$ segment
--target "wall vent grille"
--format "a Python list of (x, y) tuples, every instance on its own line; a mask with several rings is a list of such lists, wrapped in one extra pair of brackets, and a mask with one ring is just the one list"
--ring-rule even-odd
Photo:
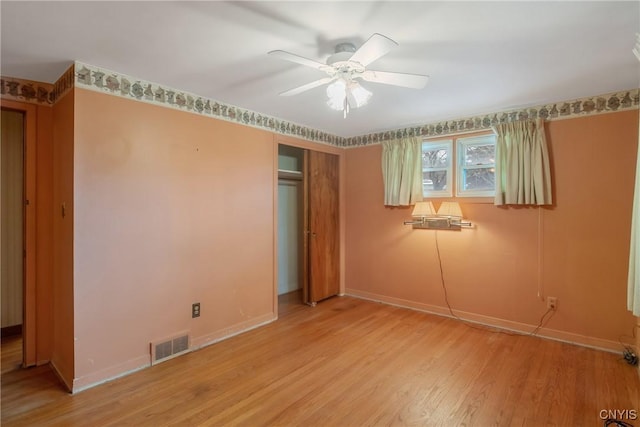
[(183, 333), (160, 341), (152, 342), (150, 346), (151, 350), (151, 364), (154, 365), (178, 356), (185, 353), (189, 352), (189, 344), (190, 338), (188, 333)]

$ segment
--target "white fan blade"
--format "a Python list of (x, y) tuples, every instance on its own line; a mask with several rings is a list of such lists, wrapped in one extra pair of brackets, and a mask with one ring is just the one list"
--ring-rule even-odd
[(278, 95), (285, 96), (290, 96), (298, 94), (311, 89), (322, 85), (330, 82), (335, 79), (331, 77), (325, 77), (327, 78), (320, 79), (301, 86), (297, 87), (281, 93)]
[(429, 76), (423, 75), (402, 73), (367, 70), (361, 74), (361, 78), (366, 81), (370, 82), (386, 84), (410, 88), (417, 89), (423, 89), (428, 82)]
[(320, 70), (325, 71), (328, 69), (333, 69), (325, 64), (288, 52), (280, 50), (275, 50), (267, 53), (270, 55), (289, 61), (303, 65)]
[(375, 33), (353, 54), (349, 60), (357, 62), (366, 67), (366, 66), (387, 53), (394, 47), (398, 45), (395, 41), (387, 37), (377, 33)]

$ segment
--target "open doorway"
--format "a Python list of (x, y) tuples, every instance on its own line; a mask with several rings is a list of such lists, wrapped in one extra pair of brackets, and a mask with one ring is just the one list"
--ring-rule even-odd
[(303, 270), (304, 254), (304, 172), (303, 168), (304, 160), (304, 149), (279, 144), (278, 151), (278, 288), (278, 299), (279, 315), (305, 303), (305, 287)]
[(25, 272), (25, 214), (24, 210), (25, 190), (25, 112), (2, 108), (1, 127), (0, 167), (1, 183), (0, 194), (1, 226), (0, 230), (1, 242), (0, 253), (2, 266), (0, 285), (1, 352), (2, 373), (21, 368), (23, 361), (23, 339)]

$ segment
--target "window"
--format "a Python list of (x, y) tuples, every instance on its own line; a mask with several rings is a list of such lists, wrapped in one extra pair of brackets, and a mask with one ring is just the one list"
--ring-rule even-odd
[(455, 193), (455, 197), (492, 197), (495, 192), (495, 147), (496, 141), (494, 133), (480, 136), (468, 137), (458, 137), (447, 140), (432, 140), (423, 142), (422, 147), (423, 196), (427, 198), (442, 197), (452, 197)]
[(453, 140), (443, 141), (427, 142), (422, 144), (422, 175), (423, 195), (431, 197), (451, 197), (452, 195), (452, 152)]
[(495, 135), (487, 135), (485, 136), (466, 138), (461, 138), (457, 140), (457, 150), (458, 160), (456, 196), (462, 197), (467, 196), (474, 196), (478, 197), (489, 196), (493, 196), (495, 192)]

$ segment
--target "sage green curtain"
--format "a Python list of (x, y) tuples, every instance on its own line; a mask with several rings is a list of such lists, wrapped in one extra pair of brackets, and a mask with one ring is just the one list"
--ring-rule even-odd
[(405, 206), (414, 204), (418, 201), (422, 201), (422, 178), (421, 145), (420, 141), (416, 138), (406, 138), (382, 142), (382, 171), (384, 186), (384, 204), (388, 206)]
[(552, 203), (551, 177), (549, 158), (544, 128), (544, 123), (542, 119), (538, 119), (499, 124), (493, 128), (497, 136), (496, 145), (496, 184), (495, 205), (548, 205)]
[[(632, 214), (631, 235), (629, 263), (628, 278), (628, 292), (627, 305), (629, 310), (636, 316), (640, 316), (640, 219), (639, 221), (640, 213), (640, 135), (639, 137), (636, 170), (634, 198)], [(640, 134), (640, 125), (639, 127), (639, 136)]]

